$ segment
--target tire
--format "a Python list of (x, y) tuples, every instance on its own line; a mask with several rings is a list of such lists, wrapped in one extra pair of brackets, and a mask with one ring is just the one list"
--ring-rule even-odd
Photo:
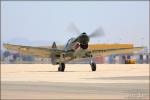
[(64, 72), (65, 68), (65, 64), (64, 63), (60, 63), (58, 69), (58, 71)]
[(95, 63), (91, 63), (91, 67), (92, 71), (96, 71), (96, 64)]
[(61, 71), (60, 66), (58, 67), (58, 71)]

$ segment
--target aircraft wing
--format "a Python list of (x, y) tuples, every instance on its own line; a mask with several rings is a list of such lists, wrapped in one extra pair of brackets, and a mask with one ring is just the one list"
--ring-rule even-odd
[(22, 54), (31, 55), (40, 57), (45, 58), (50, 58), (50, 57), (53, 51), (55, 54), (59, 54), (62, 53), (62, 50), (54, 49), (45, 48), (37, 47), (28, 46), (16, 45), (8, 44), (4, 44), (4, 46), (6, 49), (16, 51)]
[(141, 47), (135, 47), (133, 48), (127, 48), (113, 49), (104, 49), (96, 50), (92, 50), (91, 52), (93, 56), (106, 56), (114, 54), (132, 54), (133, 53), (141, 50), (145, 48)]

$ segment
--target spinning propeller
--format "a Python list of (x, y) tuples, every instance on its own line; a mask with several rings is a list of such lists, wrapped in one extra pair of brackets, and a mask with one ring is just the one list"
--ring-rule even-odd
[[(104, 36), (104, 32), (102, 28), (100, 27), (98, 28), (89, 35), (87, 36), (90, 38), (92, 38)], [(79, 35), (81, 34), (80, 30), (78, 29), (74, 23), (71, 23), (68, 28), (69, 31), (73, 33), (75, 33)]]

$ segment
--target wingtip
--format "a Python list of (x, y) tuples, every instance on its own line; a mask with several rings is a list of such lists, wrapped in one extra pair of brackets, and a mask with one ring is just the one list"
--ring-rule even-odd
[(3, 47), (7, 49), (10, 45), (11, 47), (11, 44), (7, 43), (3, 43)]
[(8, 48), (6, 47), (10, 44), (6, 43), (3, 43), (3, 47), (6, 48)]

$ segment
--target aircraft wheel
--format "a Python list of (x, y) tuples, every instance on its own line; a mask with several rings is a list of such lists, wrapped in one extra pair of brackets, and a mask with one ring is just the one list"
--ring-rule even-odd
[(64, 63), (60, 63), (58, 69), (58, 71), (64, 72), (65, 68), (65, 64)]
[(58, 71), (61, 71), (60, 67), (58, 67)]
[(96, 64), (92, 62), (91, 65), (91, 67), (92, 71), (96, 71)]

